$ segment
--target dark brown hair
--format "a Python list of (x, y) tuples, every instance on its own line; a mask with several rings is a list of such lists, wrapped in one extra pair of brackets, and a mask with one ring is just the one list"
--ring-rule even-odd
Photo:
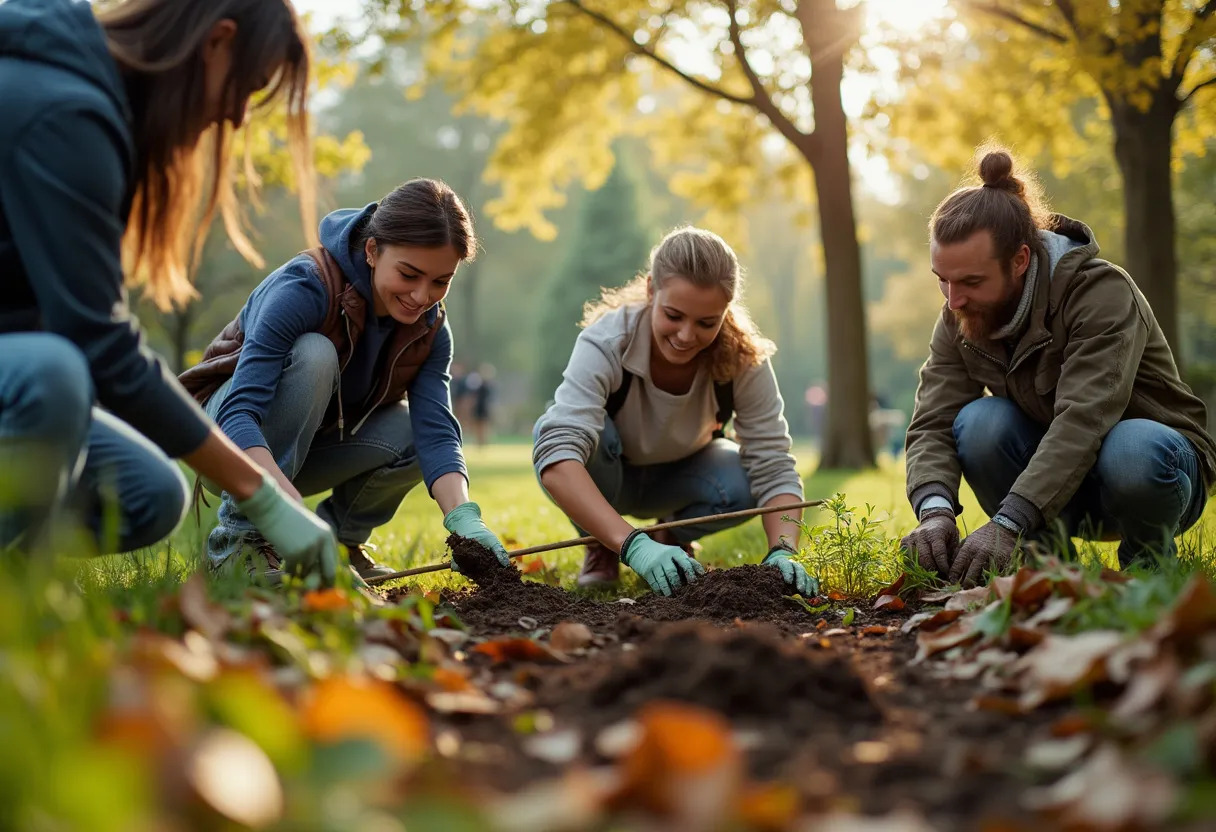
[(444, 182), (432, 179), (416, 178), (401, 184), (381, 200), (357, 237), (359, 250), (364, 248), (368, 239), (375, 239), (377, 253), (386, 245), (438, 248), (451, 245), (462, 260), (471, 261), (476, 257), (477, 242), (471, 217), (458, 195)]
[[(103, 29), (110, 52), (124, 77), (133, 113), (133, 135), (136, 152), (135, 188), (124, 239), (124, 253), (131, 283), (145, 285), (148, 296), (163, 308), (194, 296), (185, 265), (192, 242), (196, 258), (217, 207), (232, 243), (249, 261), (261, 262), (243, 230), (244, 222), (234, 194), (228, 160), (233, 125), (226, 119), (214, 126), (205, 107), (205, 65), (202, 48), (217, 23), (230, 19), (237, 27), (232, 43), (232, 62), (222, 98), (234, 119), (251, 95), (265, 88), (256, 105), (260, 110), (280, 101), (285, 105), (289, 140), (306, 236), (315, 237), (315, 196), (306, 105), (310, 62), (307, 37), (289, 0), (127, 0), (99, 7), (95, 14)], [(247, 185), (252, 188), (257, 183), (247, 152), (245, 162)]]
[(987, 230), (992, 234), (994, 255), (1003, 264), (1009, 263), (1023, 244), (1034, 247), (1038, 229), (1052, 229), (1054, 222), (1043, 195), (1041, 186), (1032, 172), (1015, 168), (1015, 159), (1006, 149), (987, 144), (978, 150), (978, 178), (955, 191), (938, 206), (930, 221), (931, 238), (940, 244), (949, 244), (963, 241), (978, 231)]

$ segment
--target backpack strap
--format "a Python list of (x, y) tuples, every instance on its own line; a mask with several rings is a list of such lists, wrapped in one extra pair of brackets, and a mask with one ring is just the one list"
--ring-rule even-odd
[[(717, 407), (715, 419), (719, 426), (712, 435), (716, 438), (725, 438), (725, 425), (733, 418), (734, 408), (734, 394), (733, 381), (714, 382), (714, 394)], [(621, 385), (608, 396), (605, 406), (605, 412), (608, 418), (614, 420), (624, 403), (634, 380), (634, 374), (624, 369)]]
[(622, 380), (619, 387), (610, 393), (605, 405), (605, 412), (608, 418), (614, 420), (624, 403), (634, 379), (634, 375), (627, 370), (622, 369)]

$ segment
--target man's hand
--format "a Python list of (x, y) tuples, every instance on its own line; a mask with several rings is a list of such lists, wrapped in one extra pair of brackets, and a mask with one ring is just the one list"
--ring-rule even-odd
[(761, 564), (778, 569), (787, 585), (795, 592), (807, 598), (811, 598), (817, 595), (819, 591), (819, 581), (810, 575), (802, 564), (794, 562), (790, 557), (792, 552), (783, 545), (773, 546)]
[(946, 508), (930, 510), (921, 518), (919, 525), (901, 540), (901, 547), (914, 554), (919, 565), (926, 570), (935, 572), (944, 578), (950, 573), (952, 561), (959, 546), (960, 537), (954, 513)]
[(949, 573), (949, 580), (953, 583), (960, 583), (964, 587), (975, 587), (989, 567), (1003, 573), (1008, 570), (1018, 545), (1020, 535), (992, 520), (967, 535), (959, 547)]

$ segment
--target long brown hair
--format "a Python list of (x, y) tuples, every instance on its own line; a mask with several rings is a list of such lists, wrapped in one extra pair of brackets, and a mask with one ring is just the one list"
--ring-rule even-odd
[(411, 246), (426, 248), (438, 248), (451, 245), (461, 260), (468, 261), (475, 259), (477, 242), (472, 221), (464, 204), (450, 186), (440, 180), (417, 178), (401, 184), (383, 198), (357, 236), (357, 244), (360, 251), (369, 239), (374, 239), (378, 252), (386, 245)]
[[(125, 79), (133, 114), (133, 135), (136, 152), (135, 188), (123, 242), (125, 264), (131, 284), (144, 286), (148, 296), (162, 309), (195, 295), (187, 275), (187, 251), (197, 257), (217, 207), (233, 245), (249, 260), (260, 265), (260, 258), (244, 231), (245, 221), (236, 201), (228, 159), (233, 127), (227, 120), (211, 126), (204, 106), (205, 67), (201, 48), (218, 21), (231, 20), (236, 24), (231, 63), (222, 101), (235, 108), (263, 88), (256, 105), (259, 110), (281, 100), (286, 108), (288, 135), (306, 236), (315, 237), (315, 197), (306, 105), (310, 62), (308, 41), (290, 0), (125, 0), (96, 10), (110, 52)], [(248, 152), (245, 161), (248, 187), (256, 187)]]
[(1023, 244), (1035, 248), (1038, 229), (1050, 229), (1055, 225), (1040, 184), (1032, 172), (1021, 168), (1007, 149), (988, 143), (977, 150), (978, 178), (953, 192), (936, 209), (930, 221), (930, 232), (933, 240), (940, 244), (960, 243), (982, 229), (992, 234), (994, 254), (1002, 264), (1008, 265)]
[(683, 277), (699, 287), (719, 287), (730, 302), (720, 332), (706, 352), (711, 375), (715, 381), (732, 381), (740, 371), (761, 363), (777, 350), (773, 342), (761, 335), (742, 302), (743, 274), (734, 251), (721, 237), (708, 230), (687, 226), (673, 230), (652, 250), (648, 270), (621, 287), (603, 290), (600, 298), (585, 305), (581, 326), (586, 327), (611, 310), (624, 306), (647, 305), (649, 287), (657, 290), (673, 277)]

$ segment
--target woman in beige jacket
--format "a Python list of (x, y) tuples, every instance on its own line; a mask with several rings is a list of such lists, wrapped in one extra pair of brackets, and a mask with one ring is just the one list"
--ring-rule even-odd
[[(695, 524), (649, 536), (632, 527), (621, 515), (683, 519), (755, 507), (801, 502), (803, 485), (797, 472), (781, 398), (769, 358), (776, 348), (758, 333), (738, 300), (743, 279), (734, 251), (716, 234), (691, 227), (674, 230), (652, 251), (649, 271), (620, 289), (608, 290), (586, 309), (583, 326), (554, 401), (534, 428), (534, 465), (543, 487), (576, 526), (600, 541), (588, 547), (579, 584), (592, 585), (616, 581), (621, 560), (663, 595), (703, 573), (691, 543), (704, 535), (738, 524), (739, 520)], [(769, 549), (763, 563), (778, 568), (793, 590), (813, 596), (817, 583), (790, 556), (797, 551), (799, 511), (765, 515), (764, 523)], [(725, 438), (722, 428), (732, 417), (736, 441)]]

